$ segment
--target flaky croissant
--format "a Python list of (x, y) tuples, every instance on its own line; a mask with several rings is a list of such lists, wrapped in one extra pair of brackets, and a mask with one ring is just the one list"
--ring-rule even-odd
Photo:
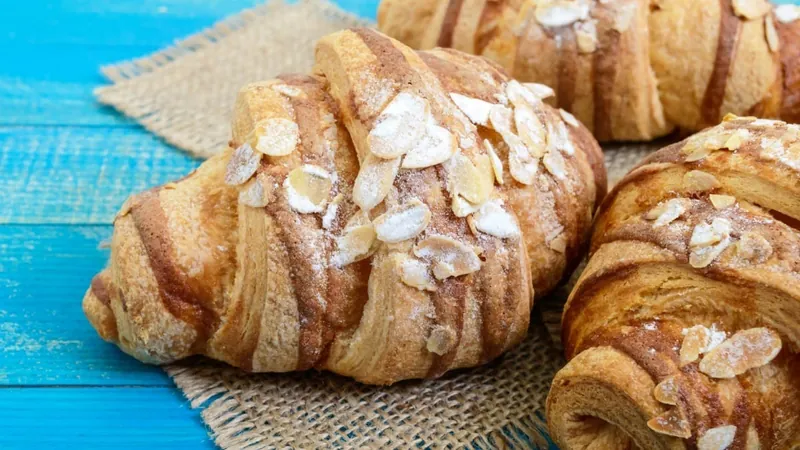
[(440, 376), (447, 370), (486, 363), (519, 342), (527, 330), (534, 292), (549, 292), (579, 259), (597, 201), (605, 194), (605, 172), (599, 145), (575, 119), (544, 104), (545, 86), (521, 86), (484, 59), (449, 50), (417, 52), (370, 29), (354, 29), (328, 35), (317, 45), (315, 76), (291, 75), (245, 87), (235, 105), (230, 148), (182, 180), (132, 197), (116, 218), (110, 266), (95, 277), (84, 299), (84, 311), (101, 336), (142, 361), (164, 363), (197, 353), (255, 372), (281, 372), (317, 368), (349, 376), (366, 383), (387, 384), (403, 379)]
[(800, 446), (800, 181), (800, 126), (762, 119), (729, 117), (721, 124), (653, 154), (631, 172), (612, 190), (598, 212), (588, 265), (575, 286), (563, 313), (563, 338), (568, 364), (556, 375), (547, 402), (547, 417), (554, 440), (564, 449), (794, 449)]
[(800, 122), (800, 19), (800, 7), (784, 5), (775, 10), (764, 0), (383, 0), (378, 11), (379, 29), (415, 48), (449, 47), (490, 58), (508, 70), (517, 80), (543, 83), (556, 89), (557, 105), (573, 113), (600, 140), (648, 140), (666, 134), (676, 126), (695, 131), (718, 123), (726, 113), (779, 117), (790, 122)]

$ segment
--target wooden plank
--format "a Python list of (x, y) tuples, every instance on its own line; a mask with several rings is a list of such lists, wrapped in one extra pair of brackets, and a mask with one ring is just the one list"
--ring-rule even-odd
[(49, 226), (39, 225), (17, 226), (0, 226), (0, 340), (0, 385), (140, 385), (171, 386), (171, 381), (159, 368), (142, 364), (121, 352), (116, 347), (101, 340), (83, 315), (81, 301), (92, 277), (105, 266), (109, 253), (108, 249), (99, 249), (100, 243), (110, 239), (112, 226)]
[(61, 448), (104, 449), (215, 449), (201, 420), (199, 411), (190, 409), (189, 405), (176, 390), (168, 388), (55, 388), (21, 389), (8, 388), (0, 390), (0, 449)]
[(0, 212), (0, 223), (46, 223), (109, 224), (128, 195), (183, 176), (199, 165), (199, 161), (177, 150), (140, 128), (9, 127), (0, 127), (0, 193), (6, 193)]

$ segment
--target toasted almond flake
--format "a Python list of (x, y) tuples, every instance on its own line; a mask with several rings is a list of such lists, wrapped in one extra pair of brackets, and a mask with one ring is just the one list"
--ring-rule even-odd
[(403, 255), (399, 267), (401, 280), (405, 284), (420, 290), (432, 291), (436, 290), (435, 280), (431, 277), (429, 265), (418, 259)]
[(732, 3), (733, 9), (736, 14), (741, 17), (748, 20), (760, 18), (771, 11), (771, 5), (765, 0), (733, 0)]
[(342, 194), (337, 194), (331, 202), (329, 203), (325, 213), (322, 218), (322, 225), (323, 229), (327, 230), (331, 230), (333, 228), (333, 224), (337, 216), (340, 203), (343, 201), (344, 197)]
[(800, 19), (800, 6), (788, 4), (784, 4), (776, 7), (774, 11), (775, 15), (779, 22), (784, 23), (784, 24), (793, 22), (796, 20)]
[(255, 173), (258, 168), (262, 157), (261, 153), (255, 152), (249, 143), (244, 143), (234, 151), (226, 169), (225, 183), (229, 185), (241, 185), (251, 178)]
[(732, 196), (724, 195), (711, 194), (709, 197), (712, 204), (716, 209), (720, 210), (725, 209), (732, 206), (736, 203), (736, 198)]
[(743, 233), (736, 245), (738, 256), (754, 264), (760, 264), (768, 260), (773, 253), (773, 249), (769, 241), (759, 234), (753, 231)]
[(362, 163), (360, 170), (354, 184), (353, 191), (353, 202), (363, 210), (368, 211), (381, 203), (388, 193), (392, 186), (400, 166), (400, 157), (393, 160), (385, 160), (369, 153)]
[(450, 97), (456, 105), (469, 119), (473, 124), (487, 126), (489, 118), (489, 114), (494, 104), (478, 99), (469, 97), (456, 93), (450, 93)]
[(414, 254), (418, 257), (430, 261), (433, 265), (433, 273), (436, 278), (440, 280), (450, 277), (454, 277), (471, 273), (480, 269), (481, 261), (478, 255), (472, 247), (446, 236), (440, 235), (434, 235), (428, 237), (417, 243), (414, 249)]
[(727, 237), (723, 240), (714, 246), (703, 247), (692, 250), (689, 261), (691, 266), (698, 269), (708, 267), (731, 243), (731, 239)]
[(723, 146), (723, 148), (730, 150), (736, 150), (740, 148), (743, 142), (750, 138), (750, 134), (749, 130), (745, 129), (738, 129), (731, 133)]
[(710, 155), (715, 149), (714, 149), (699, 142), (697, 140), (689, 139), (684, 146), (681, 151), (686, 157), (686, 162), (695, 162), (703, 159)]
[(260, 121), (255, 126), (256, 145), (255, 149), (264, 154), (272, 156), (283, 156), (291, 154), (298, 145), (300, 138), (298, 125), (292, 120), (281, 118), (272, 118)]
[(644, 217), (648, 220), (655, 220), (653, 226), (657, 228), (668, 225), (682, 216), (691, 204), (688, 199), (679, 198), (675, 198), (667, 201), (659, 203), (656, 207), (650, 210)]
[(484, 146), (489, 154), (490, 160), (495, 178), (498, 184), (502, 185), (504, 184), (503, 173), (503, 167), (502, 162), (497, 155), (495, 150), (491, 143), (488, 139), (484, 139)]
[(501, 105), (495, 105), (490, 112), (489, 119), (489, 127), (493, 129), (505, 137), (508, 134), (512, 134), (511, 128), (513, 115), (512, 110)]
[[(546, 148), (546, 143), (547, 137), (544, 125), (532, 109), (527, 106), (521, 106), (514, 109), (514, 120), (519, 137), (528, 148), (528, 152), (535, 158), (539, 158), (544, 155)], [(504, 139), (511, 145), (508, 141), (513, 139), (508, 135), (504, 135)]]
[(654, 398), (661, 403), (676, 406), (679, 398), (679, 389), (676, 376), (671, 376), (661, 381), (654, 389)]
[(247, 182), (239, 192), (238, 198), (238, 202), (251, 207), (264, 207), (268, 205), (272, 198), (273, 183), (265, 173), (262, 173)]
[(536, 20), (543, 26), (548, 27), (560, 27), (569, 25), (579, 20), (585, 19), (589, 14), (588, 6), (576, 1), (571, 1), (558, 0), (542, 4), (536, 7), (535, 16)]
[(337, 267), (342, 267), (352, 263), (369, 257), (375, 249), (376, 237), (376, 233), (373, 225), (366, 214), (360, 210), (355, 215), (350, 218), (343, 231), (343, 234), (336, 239), (336, 248), (331, 257), (331, 263)]
[(565, 160), (560, 152), (551, 150), (543, 157), (542, 161), (547, 171), (557, 178), (562, 180), (567, 178), (567, 169)]
[(769, 48), (774, 54), (780, 50), (780, 39), (772, 17), (771, 15), (767, 14), (765, 17), (765, 37)]
[(577, 120), (575, 116), (568, 112), (564, 110), (559, 108), (559, 113), (563, 120), (568, 124), (574, 127), (579, 127), (581, 123)]
[(452, 201), (451, 206), (454, 213), (457, 217), (465, 217), (477, 211), (480, 207), (480, 205), (473, 204), (465, 199), (459, 195), (454, 195)]
[(562, 232), (562, 233), (557, 236), (553, 239), (548, 242), (548, 247), (552, 250), (562, 254), (566, 252), (567, 244), (567, 238), (566, 234)]
[(426, 346), (429, 352), (439, 355), (444, 355), (453, 349), (456, 343), (457, 339), (455, 331), (451, 327), (440, 325), (435, 325), (432, 329), (429, 337), (428, 337)]
[(377, 156), (386, 159), (393, 159), (403, 155), (413, 147), (426, 132), (427, 127), (428, 105), (425, 99), (409, 92), (401, 92), (390, 102), (377, 118), (376, 122), (368, 136), (368, 145), (371, 152)]
[(732, 228), (731, 224), (727, 219), (721, 218), (714, 218), (711, 224), (705, 223), (698, 224), (694, 229), (690, 241), (690, 247), (706, 247), (720, 242), (730, 234)]
[(760, 440), (759, 439), (757, 430), (754, 422), (751, 422), (747, 432), (745, 448), (747, 450), (761, 450)]
[(314, 165), (306, 164), (291, 171), (284, 182), (284, 188), (286, 189), (288, 202), (291, 208), (300, 213), (306, 214), (322, 212), (327, 202), (332, 186), (332, 182), (330, 174), (324, 169)]
[(703, 192), (713, 190), (721, 187), (721, 185), (715, 176), (706, 172), (698, 170), (692, 170), (683, 175), (683, 188), (689, 192)]
[(531, 185), (535, 180), (539, 165), (538, 159), (532, 157), (527, 148), (517, 136), (513, 135), (509, 135), (506, 142), (509, 146), (508, 160), (510, 173), (513, 178), (520, 183), (527, 185)]
[(503, 239), (510, 238), (514, 238), (520, 236), (520, 230), (518, 225), (514, 216), (504, 209), (501, 202), (496, 200), (484, 203), (477, 212), (470, 216), (474, 227), (481, 232)]
[(548, 146), (552, 149), (557, 149), (562, 151), (568, 155), (574, 155), (575, 149), (570, 139), (570, 135), (564, 123), (560, 121), (554, 125), (548, 121), (547, 126), (548, 134), (547, 132)]
[(429, 167), (442, 163), (451, 158), (458, 148), (455, 140), (453, 136), (447, 129), (430, 122), (429, 122), (424, 134), (411, 148), (406, 154), (402, 162), (402, 168), (415, 169)]
[(555, 92), (553, 89), (546, 85), (538, 83), (522, 83), (522, 85), (535, 95), (538, 99), (543, 100), (543, 99), (555, 96)]
[(709, 429), (698, 439), (697, 444), (698, 450), (727, 450), (733, 442), (737, 431), (737, 427), (733, 425), (727, 425)]
[(593, 53), (597, 48), (598, 41), (597, 36), (597, 31), (595, 22), (590, 20), (591, 21), (582, 22), (575, 25), (576, 41), (579, 52), (586, 54)]
[(298, 98), (305, 97), (304, 93), (301, 89), (297, 87), (284, 84), (275, 84), (271, 85), (271, 89), (283, 95), (294, 98)]
[(739, 119), (741, 117), (737, 115), (729, 112), (728, 114), (727, 112), (723, 118), (722, 122), (727, 122)]
[(505, 92), (508, 98), (515, 107), (536, 105), (540, 102), (540, 98), (535, 95), (521, 84), (517, 81), (512, 79), (506, 85)]
[(459, 195), (468, 201), (475, 204), (480, 204), (487, 200), (492, 191), (494, 184), (494, 175), (488, 155), (474, 155), (474, 162), (469, 158), (460, 152), (456, 152), (454, 156), (448, 160), (445, 166), (448, 172), (448, 190), (453, 195)]
[(691, 430), (689, 422), (683, 417), (677, 408), (673, 408), (658, 416), (654, 417), (647, 422), (647, 426), (654, 431), (661, 434), (677, 437), (685, 439), (691, 437)]
[(413, 199), (404, 204), (393, 207), (375, 219), (374, 224), (378, 239), (384, 242), (395, 243), (415, 237), (423, 231), (430, 223), (431, 213), (427, 205), (417, 199)]
[(767, 328), (754, 328), (746, 330), (738, 331), (728, 339), (711, 351), (700, 361), (699, 370), (713, 378), (725, 379), (732, 378), (745, 372), (750, 369), (756, 368), (766, 365), (776, 357), (782, 348), (781, 339), (777, 333)]
[(680, 366), (683, 367), (696, 361), (703, 352), (703, 350), (707, 348), (711, 341), (711, 333), (709, 329), (702, 325), (698, 325), (684, 330), (684, 337), (679, 354)]

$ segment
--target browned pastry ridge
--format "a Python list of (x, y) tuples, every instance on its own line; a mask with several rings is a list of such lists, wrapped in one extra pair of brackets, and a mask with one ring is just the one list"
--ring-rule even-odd
[(732, 116), (720, 125), (656, 152), (633, 170), (612, 191), (599, 209), (593, 233), (589, 262), (573, 290), (563, 313), (563, 338), (568, 364), (556, 375), (547, 402), (547, 416), (552, 435), (562, 449), (800, 449), (800, 161), (800, 126), (776, 121)]
[(571, 112), (601, 141), (624, 140), (648, 140), (667, 134), (675, 127), (696, 131), (717, 124), (726, 113), (781, 118), (791, 123), (800, 121), (800, 6), (782, 5), (774, 10), (766, 0), (382, 0), (378, 13), (379, 29), (415, 48), (448, 47), (493, 59), (519, 81), (543, 83), (556, 91), (556, 105)]
[(599, 145), (571, 115), (543, 104), (548, 88), (517, 83), (487, 60), (450, 50), (417, 52), (371, 29), (352, 29), (329, 35), (318, 43), (314, 75), (290, 75), (244, 87), (235, 105), (230, 148), (181, 180), (132, 197), (116, 218), (109, 266), (94, 278), (83, 302), (86, 315), (102, 337), (140, 360), (161, 364), (199, 353), (253, 372), (282, 372), (314, 368), (328, 370), (368, 383), (387, 384), (403, 379), (439, 376), (449, 370), (488, 362), (518, 343), (527, 332), (534, 291), (540, 295), (550, 291), (575, 265), (588, 238), (592, 214), (606, 190), (605, 170)]

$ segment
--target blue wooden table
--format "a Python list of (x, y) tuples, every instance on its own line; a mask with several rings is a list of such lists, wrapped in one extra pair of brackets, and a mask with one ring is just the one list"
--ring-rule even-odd
[[(201, 163), (160, 141), (129, 120), (95, 102), (91, 90), (105, 82), (99, 74), (99, 66), (151, 53), (242, 9), (259, 3), (255, 0), (90, 0), (58, 1), (30, 0), (19, 2), (0, 1), (0, 449), (35, 448), (62, 448), (67, 443), (86, 448), (214, 448), (198, 411), (191, 408), (161, 369), (140, 364), (99, 339), (82, 314), (81, 298), (93, 275), (105, 265), (109, 253), (99, 245), (111, 236), (113, 215), (129, 194), (183, 175)], [(340, 6), (372, 18), (378, 0), (348, 0), (339, 2)]]
[[(91, 91), (103, 82), (97, 67), (152, 52), (243, 8), (256, 4), (256, 0), (123, 0), (25, 1), (0, 3), (0, 261), (0, 448), (61, 448), (66, 444), (78, 444), (83, 448), (214, 448), (197, 410), (192, 410), (160, 369), (138, 363), (99, 339), (84, 317), (79, 304), (92, 276), (104, 266), (109, 253), (99, 245), (110, 237), (112, 216), (129, 194), (183, 175), (200, 163), (176, 150), (110, 109), (96, 105)], [(344, 8), (372, 18), (378, 0), (338, 0)]]

